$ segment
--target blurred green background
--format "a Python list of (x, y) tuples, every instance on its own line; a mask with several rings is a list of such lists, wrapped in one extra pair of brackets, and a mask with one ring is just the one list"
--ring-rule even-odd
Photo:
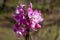
[[(42, 16), (44, 19), (45, 20), (41, 23), (42, 25), (42, 27), (39, 31), (35, 32), (30, 32), (31, 40), (60, 40), (60, 0), (0, 0), (0, 40), (18, 40), (18, 39), (13, 31), (13, 27), (14, 23), (15, 23), (12, 15), (13, 15), (16, 7), (18, 5), (21, 3), (25, 3), (29, 4), (29, 2), (32, 2), (33, 4), (33, 9), (37, 9), (42, 11)], [(25, 40), (24, 37), (19, 40)]]

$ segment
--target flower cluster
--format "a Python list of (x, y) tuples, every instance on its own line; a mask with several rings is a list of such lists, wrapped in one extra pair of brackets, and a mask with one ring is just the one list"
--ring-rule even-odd
[(27, 9), (26, 14), (24, 11), (24, 6), (26, 5), (22, 4), (19, 6), (17, 6), (15, 13), (14, 18), (16, 21), (15, 28), (14, 26), (14, 31), (18, 37), (19, 38), (23, 37), (22, 36), (27, 34), (28, 33), (26, 29), (28, 29), (26, 28), (30, 29), (34, 31), (37, 31), (37, 29), (41, 28), (41, 25), (38, 23), (43, 21), (43, 19), (41, 15), (41, 11), (35, 10), (32, 9), (32, 3), (30, 3), (29, 7)]

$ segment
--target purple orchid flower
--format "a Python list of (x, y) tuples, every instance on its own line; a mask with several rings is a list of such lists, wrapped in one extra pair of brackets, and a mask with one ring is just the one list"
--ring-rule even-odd
[[(35, 30), (36, 28), (41, 28), (41, 26), (38, 23), (43, 21), (43, 18), (41, 17), (41, 12), (38, 11), (38, 10), (35, 10), (33, 11), (33, 9), (32, 9), (32, 3), (30, 3), (29, 7), (28, 7), (27, 11), (28, 10), (27, 12), (28, 12), (28, 16), (31, 24), (30, 25), (32, 25), (30, 27), (32, 30)], [(35, 27), (35, 25), (37, 26)], [(36, 24), (37, 24), (37, 25)], [(38, 27), (39, 26), (39, 27)]]
[[(31, 2), (27, 10), (27, 12), (25, 15), (24, 11), (24, 6), (26, 5), (22, 4), (16, 8), (16, 12), (15, 13), (14, 18), (16, 22), (14, 29), (14, 31), (18, 37), (19, 38), (20, 38), (24, 35), (28, 34), (27, 30), (26, 29), (26, 28), (31, 29), (34, 31), (37, 31), (37, 29), (41, 28), (41, 25), (38, 23), (43, 21), (42, 15), (41, 17), (41, 12), (37, 10), (33, 10), (32, 8), (32, 4)], [(24, 26), (25, 24), (25, 28)]]

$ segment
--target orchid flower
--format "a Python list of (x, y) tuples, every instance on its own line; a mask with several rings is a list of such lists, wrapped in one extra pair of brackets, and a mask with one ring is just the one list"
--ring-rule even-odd
[[(29, 28), (27, 29), (32, 29), (34, 31), (38, 31), (36, 30), (41, 28), (41, 25), (39, 23), (43, 21), (43, 19), (41, 15), (41, 12), (37, 10), (33, 10), (32, 8), (32, 4), (31, 2), (27, 10), (27, 13), (25, 15), (24, 8), (22, 8), (26, 5), (22, 4), (18, 6), (17, 6), (14, 16), (14, 20), (15, 18), (16, 23), (14, 27), (14, 31), (18, 37), (19, 38), (23, 37), (22, 36), (27, 34), (28, 33), (26, 29)], [(28, 18), (28, 19), (27, 20), (27, 18)]]

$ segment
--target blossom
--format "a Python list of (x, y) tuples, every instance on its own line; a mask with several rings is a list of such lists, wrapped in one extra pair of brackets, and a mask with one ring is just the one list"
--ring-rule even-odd
[(43, 19), (40, 12), (38, 10), (34, 10), (33, 14), (32, 19), (34, 22), (38, 23), (43, 21)]
[(33, 14), (32, 4), (31, 2), (27, 10), (28, 14), (28, 16), (30, 19)]
[[(33, 10), (32, 7), (32, 3), (30, 3), (30, 4), (27, 10), (28, 10), (27, 13), (28, 11), (28, 15), (30, 22), (30, 28), (35, 31), (37, 27), (38, 28), (41, 28), (41, 24), (40, 26), (38, 23), (43, 21), (43, 19), (41, 15), (41, 12), (37, 10)], [(36, 26), (36, 27), (35, 28), (35, 26)]]
[(19, 6), (17, 6), (15, 13), (18, 14), (23, 14), (24, 12), (23, 7), (26, 5), (22, 4)]
[(27, 11), (28, 13), (28, 17), (34, 21), (34, 22), (38, 23), (43, 21), (43, 18), (41, 16), (41, 12), (37, 11), (39, 10), (35, 10), (33, 11), (31, 2), (27, 10), (29, 11)]
[(14, 24), (14, 29), (13, 29), (16, 34), (18, 38), (20, 38), (25, 35), (29, 33), (28, 32), (27, 28), (33, 30), (34, 31), (38, 31), (36, 30), (41, 28), (41, 25), (39, 23), (43, 21), (43, 19), (40, 11), (36, 10), (33, 10), (32, 8), (32, 4), (31, 2), (27, 10), (27, 13), (24, 12), (24, 6), (26, 5), (22, 4), (18, 6), (17, 7), (15, 13), (14, 18), (16, 22), (15, 26)]
[(22, 36), (27, 34), (27, 30), (25, 28), (21, 27), (16, 28), (15, 26), (14, 31), (19, 39), (20, 38), (22, 37)]
[(41, 14), (41, 13), (37, 11), (39, 10), (36, 10), (32, 11), (33, 10), (29, 9), (30, 11), (28, 11), (28, 17), (31, 19), (33, 19), (31, 20), (37, 23), (38, 23), (43, 21), (43, 17), (42, 19)]

